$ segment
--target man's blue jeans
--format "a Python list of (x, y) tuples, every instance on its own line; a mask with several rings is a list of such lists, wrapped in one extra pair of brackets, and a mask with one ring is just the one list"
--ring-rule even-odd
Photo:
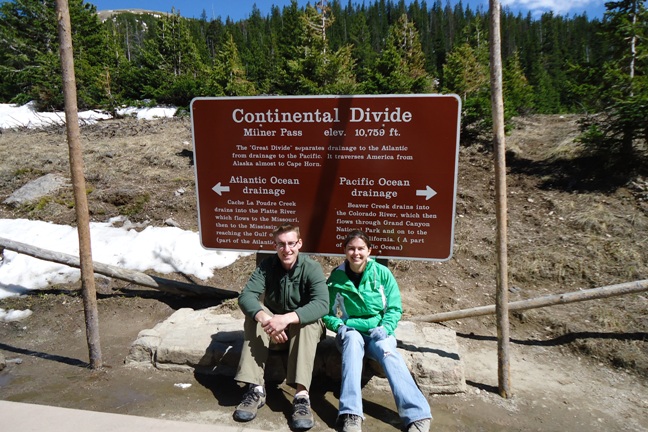
[(425, 397), (416, 384), (404, 360), (398, 351), (395, 337), (391, 336), (379, 341), (374, 340), (355, 330), (349, 329), (342, 340), (336, 336), (336, 344), (342, 355), (342, 379), (339, 403), (339, 415), (346, 414), (360, 415), (364, 419), (363, 412), (361, 389), (361, 379), (365, 353), (370, 358), (379, 362), (385, 373), (392, 391), (399, 414), (404, 424), (408, 425), (415, 421), (432, 417), (429, 404)]

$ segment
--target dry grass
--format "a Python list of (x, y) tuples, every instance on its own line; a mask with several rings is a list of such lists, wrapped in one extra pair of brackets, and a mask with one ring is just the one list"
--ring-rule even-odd
[(591, 206), (575, 211), (569, 216), (568, 221), (577, 230), (599, 234), (605, 234), (612, 230), (617, 222), (617, 218), (608, 206), (606, 206), (601, 203), (596, 203)]

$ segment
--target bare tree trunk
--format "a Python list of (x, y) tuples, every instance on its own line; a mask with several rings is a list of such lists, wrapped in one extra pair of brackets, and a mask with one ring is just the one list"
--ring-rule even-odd
[[(144, 286), (153, 288), (176, 295), (206, 298), (214, 298), (225, 299), (238, 297), (237, 291), (176, 281), (154, 276), (141, 272), (122, 268), (93, 261), (93, 268), (95, 273)], [(40, 259), (67, 265), (76, 268), (81, 268), (79, 257), (45, 249), (0, 237), (0, 257), (3, 248)]]
[[(637, 54), (636, 46), (637, 40), (637, 34), (635, 30), (633, 30), (632, 33), (630, 51), (631, 49), (630, 74), (630, 80), (633, 81), (635, 74), (635, 65)], [(632, 14), (632, 28), (635, 29), (637, 24), (638, 5), (637, 4), (638, 0), (634, 0), (632, 4), (633, 9)], [(634, 96), (632, 90), (630, 96)]]
[(500, 23), (500, 5), (498, 0), (490, 0), (490, 51), (491, 73), (491, 92), (495, 156), (496, 188), (496, 208), (497, 230), (496, 248), (497, 252), (497, 286), (496, 297), (497, 319), (498, 349), (498, 374), (499, 392), (502, 397), (507, 398), (511, 396), (510, 383), (509, 340), (508, 293), (507, 238), (506, 158), (502, 74)]
[(56, 7), (60, 44), (60, 52), (64, 93), (67, 136), (68, 141), (71, 175), (75, 200), (81, 269), (81, 275), (87, 338), (91, 368), (96, 369), (102, 367), (102, 358), (99, 334), (99, 321), (91, 250), (89, 220), (89, 214), (84, 175), (84, 168), (80, 143), (80, 134), (78, 116), (77, 97), (69, 9), (67, 0), (56, 0)]

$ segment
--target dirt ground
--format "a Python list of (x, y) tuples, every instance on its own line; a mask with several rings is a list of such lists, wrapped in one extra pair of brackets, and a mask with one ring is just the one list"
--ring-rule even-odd
[[(466, 394), (429, 396), (434, 416), (433, 431), (648, 431), (648, 294), (644, 293), (511, 313), (511, 399), (498, 396), (496, 325), (493, 315), (443, 322), (457, 332), (468, 385)], [(89, 370), (82, 301), (78, 284), (51, 287), (46, 291), (0, 300), (2, 309), (31, 309), (34, 313), (22, 322), (0, 323), (0, 352), (9, 362), (0, 375), (0, 399), (213, 424), (235, 425), (231, 415), (243, 392), (231, 379), (127, 367), (122, 363), (140, 330), (151, 328), (181, 307), (200, 308), (217, 304), (213, 301), (184, 299), (120, 281), (98, 278), (97, 282), (102, 356), (105, 368)], [(648, 177), (616, 171), (606, 177), (594, 176), (573, 140), (577, 132), (576, 116), (536, 116), (519, 119), (506, 141), (514, 151), (508, 157), (508, 214), (509, 300), (514, 301), (646, 279), (648, 272)], [(132, 222), (161, 226), (170, 218), (183, 229), (197, 230), (196, 196), (194, 188), (190, 122), (189, 118), (148, 121), (126, 119), (102, 122), (82, 129), (88, 195), (92, 221), (104, 221), (116, 215), (126, 215)], [(460, 153), (454, 254), (447, 263), (403, 260), (389, 261), (403, 294), (405, 318), (493, 304), (495, 299), (495, 220), (493, 156), (482, 144), (463, 142)], [(50, 172), (69, 175), (66, 135), (63, 127), (44, 130), (1, 131), (0, 140), (0, 201), (30, 180)], [(66, 190), (38, 202), (16, 208), (0, 204), (0, 218), (26, 218), (74, 224), (73, 192)], [(365, 430), (397, 430), (400, 426), (391, 396), (365, 391)], [(286, 430), (292, 390), (282, 385), (270, 389), (270, 403), (249, 426), (269, 430)], [(337, 390), (328, 383), (315, 383), (311, 392), (317, 421), (314, 431), (333, 428), (337, 405)], [(248, 256), (215, 273), (213, 278), (198, 283), (240, 291), (254, 266), (254, 256)], [(327, 274), (338, 261), (336, 257), (317, 257)], [(220, 306), (229, 313), (234, 306), (230, 300)], [(161, 275), (185, 281), (188, 275)]]

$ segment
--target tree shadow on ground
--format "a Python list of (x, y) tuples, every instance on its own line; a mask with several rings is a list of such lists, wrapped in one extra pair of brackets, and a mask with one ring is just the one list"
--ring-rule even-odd
[[(628, 333), (614, 332), (604, 333), (606, 332), (571, 332), (549, 339), (544, 340), (534, 339), (510, 339), (510, 342), (517, 345), (530, 346), (553, 347), (566, 345), (585, 340), (606, 340), (629, 341), (648, 341), (648, 333), (644, 332), (632, 332)], [(472, 340), (494, 342), (498, 340), (496, 336), (478, 335), (471, 333), (457, 333), (458, 337)], [(468, 380), (466, 380), (466, 384), (486, 392), (498, 394), (500, 390), (495, 386)]]
[(12, 346), (0, 342), (0, 349), (5, 351), (14, 353), (39, 358), (41, 359), (54, 361), (73, 366), (84, 368), (90, 368), (90, 364), (81, 360), (59, 355), (50, 354), (38, 351), (31, 350)]
[(154, 290), (138, 289), (120, 289), (118, 293), (110, 294), (98, 294), (98, 298), (103, 298), (119, 296), (130, 297), (136, 297), (148, 299), (157, 300), (166, 304), (173, 309), (176, 310), (183, 308), (190, 308), (195, 310), (207, 308), (220, 305), (228, 299), (212, 298), (189, 297), (178, 295), (170, 294)]
[(177, 156), (187, 158), (188, 160), (189, 165), (193, 167), (195, 162), (194, 161), (194, 152), (190, 150), (184, 149), (177, 153), (176, 154)]
[[(155, 300), (165, 304), (172, 309), (176, 310), (184, 308), (189, 308), (197, 310), (221, 305), (228, 299), (195, 297), (185, 296), (167, 293), (153, 289), (148, 289), (144, 287), (132, 288), (127, 287), (114, 290), (112, 293), (103, 293), (97, 292), (97, 300), (120, 297), (136, 297), (144, 299)], [(62, 289), (53, 288), (49, 289), (31, 289), (24, 292), (21, 296), (66, 295), (72, 297), (81, 297), (82, 293), (81, 289)]]
[(638, 175), (648, 175), (648, 164), (645, 157), (639, 157), (634, 160), (630, 161), (613, 154), (604, 154), (600, 152), (582, 152), (574, 156), (563, 158), (550, 157), (544, 160), (533, 160), (508, 152), (507, 157), (507, 164), (510, 174), (516, 174), (537, 177), (539, 181), (539, 189), (554, 190), (573, 193), (585, 193), (590, 192), (611, 193), (624, 186)]
[[(578, 340), (587, 339), (615, 340), (624, 341), (648, 341), (648, 333), (644, 332), (634, 332), (628, 333), (612, 332), (608, 333), (600, 332), (571, 332), (549, 339), (529, 339), (525, 340), (517, 339), (510, 339), (510, 342), (518, 345), (533, 346), (540, 346), (551, 347), (564, 345), (572, 343)], [(457, 333), (457, 336), (467, 339), (483, 341), (498, 341), (496, 336), (477, 335), (473, 333), (468, 334), (464, 333)]]
[(466, 380), (466, 384), (470, 386), (489, 393), (497, 394), (500, 392), (499, 391), (498, 387), (486, 384), (473, 381), (469, 380)]

